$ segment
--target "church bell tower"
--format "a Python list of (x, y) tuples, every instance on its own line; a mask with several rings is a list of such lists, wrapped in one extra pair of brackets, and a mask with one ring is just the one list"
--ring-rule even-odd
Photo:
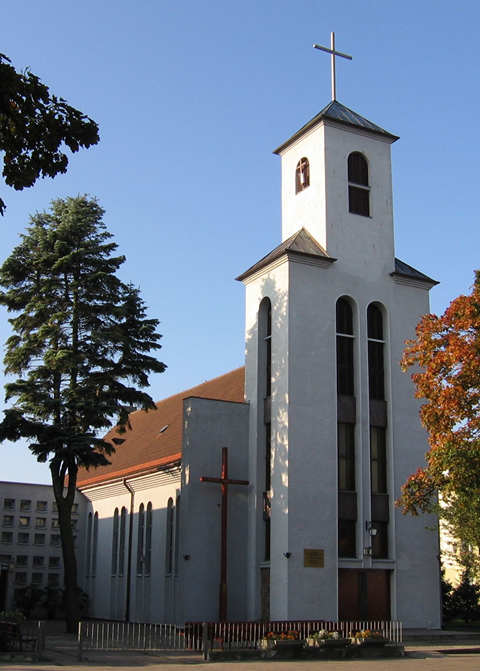
[[(390, 145), (398, 138), (337, 101), (332, 67), (332, 101), (273, 152), (281, 157), (282, 187), (282, 241), (277, 247), (237, 278), (246, 286), (246, 396), (250, 406), (249, 464), (250, 497), (248, 587), (249, 617), (271, 619), (401, 619), (410, 626), (438, 626), (438, 571), (436, 537), (425, 526), (399, 516), (393, 504), (402, 483), (418, 467), (428, 446), (418, 419), (418, 407), (410, 380), (398, 368), (405, 338), (412, 337), (417, 321), (429, 309), (428, 292), (435, 281), (394, 257), (394, 244)], [(335, 51), (333, 38), (331, 49), (320, 47), (333, 56), (347, 56)]]

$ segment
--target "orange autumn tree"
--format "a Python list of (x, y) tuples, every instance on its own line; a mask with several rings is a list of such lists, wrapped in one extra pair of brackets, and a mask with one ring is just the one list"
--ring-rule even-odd
[[(456, 297), (441, 316), (426, 314), (417, 326), (415, 339), (407, 342), (401, 364), (403, 369), (417, 367), (412, 376), (416, 389), (416, 397), (426, 400), (420, 412), (422, 422), (428, 432), (430, 448), (426, 455), (426, 465), (410, 476), (403, 486), (397, 504), (403, 512), (415, 515), (424, 512), (438, 512), (464, 547), (478, 548), (480, 537), (480, 271), (476, 271), (475, 282), (470, 295)], [(469, 553), (468, 561), (479, 563), (475, 553)], [(437, 492), (443, 504), (438, 505)]]

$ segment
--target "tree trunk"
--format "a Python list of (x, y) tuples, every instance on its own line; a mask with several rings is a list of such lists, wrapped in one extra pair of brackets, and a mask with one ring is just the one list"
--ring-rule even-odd
[(62, 545), (64, 572), (64, 601), (67, 632), (75, 633), (77, 629), (80, 611), (79, 606), (79, 589), (77, 583), (77, 568), (71, 519), (71, 515), (75, 491), (75, 487), (76, 473), (70, 474), (66, 495), (64, 497), (64, 480), (65, 474), (63, 468), (57, 470), (53, 461), (51, 467), (53, 487), (58, 510), (59, 525)]

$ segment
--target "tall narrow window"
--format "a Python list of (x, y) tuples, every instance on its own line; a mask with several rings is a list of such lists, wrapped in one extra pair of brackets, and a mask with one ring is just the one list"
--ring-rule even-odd
[(370, 211), (369, 199), (370, 193), (368, 170), (368, 164), (366, 158), (360, 152), (352, 152), (348, 158), (348, 180), (349, 212), (365, 216), (370, 216)]
[(371, 399), (380, 400), (384, 400), (384, 350), (383, 327), (383, 318), (380, 308), (374, 304), (370, 304), (367, 313), (368, 335), (368, 353), (369, 375), (369, 393)]
[(384, 356), (384, 338), (383, 315), (379, 305), (370, 304), (367, 311), (368, 355), (370, 410), (370, 468), (371, 490), (371, 513), (372, 529), (376, 530), (372, 538), (372, 554), (374, 558), (388, 558), (388, 534), (389, 506), (387, 466), (386, 422)]
[(152, 539), (152, 504), (150, 501), (147, 505), (146, 518), (145, 545), (145, 560), (144, 569), (145, 575), (151, 575), (151, 561)]
[(337, 382), (337, 401), (338, 501), (338, 557), (356, 557), (356, 548), (357, 504), (356, 499), (355, 446), (354, 351), (354, 334), (352, 306), (347, 298), (342, 297), (337, 301), (336, 312)]
[(91, 573), (91, 546), (92, 534), (93, 516), (91, 512), (88, 515), (87, 529), (86, 558), (86, 576), (89, 577)]
[(295, 174), (295, 189), (296, 193), (300, 192), (307, 188), (310, 184), (310, 173), (309, 162), (307, 158), (303, 157), (297, 164)]
[(144, 506), (143, 502), (140, 506), (138, 516), (137, 544), (137, 575), (143, 574), (144, 554), (144, 529), (145, 521)]
[(95, 512), (93, 524), (92, 557), (92, 569), (91, 574), (94, 578), (96, 574), (97, 563), (98, 541), (98, 512)]
[(179, 569), (179, 559), (180, 537), (180, 495), (177, 495), (176, 499), (175, 514), (175, 529), (174, 552), (174, 556), (175, 574), (177, 574)]
[(270, 519), (271, 511), (270, 491), (271, 487), (271, 405), (272, 383), (272, 312), (271, 303), (268, 298), (264, 298), (260, 304), (259, 315), (259, 388), (260, 396), (264, 396), (263, 409), (265, 474), (264, 481), (263, 504), (264, 534), (264, 561), (270, 561), (270, 547), (271, 525)]
[(119, 576), (124, 576), (125, 558), (126, 534), (127, 508), (122, 507), (120, 517), (120, 526), (119, 549), (119, 555), (118, 572)]
[(111, 574), (116, 576), (118, 567), (118, 547), (119, 525), (119, 512), (118, 508), (115, 508), (113, 520), (112, 541), (112, 553)]
[(173, 566), (173, 552), (174, 530), (174, 508), (173, 499), (169, 498), (167, 505), (166, 532), (166, 573), (171, 575)]
[(341, 395), (354, 396), (354, 370), (353, 347), (354, 343), (353, 328), (353, 317), (350, 303), (344, 298), (340, 298), (337, 302), (336, 308), (337, 338), (336, 336), (337, 350), (337, 394)]

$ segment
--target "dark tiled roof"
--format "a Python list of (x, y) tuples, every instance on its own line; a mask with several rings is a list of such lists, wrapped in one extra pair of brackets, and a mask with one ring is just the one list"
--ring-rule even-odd
[(390, 274), (395, 277), (396, 275), (425, 282), (437, 286), (438, 282), (417, 270), (411, 266), (402, 261), (395, 257), (395, 270)]
[(301, 255), (313, 257), (320, 257), (327, 261), (334, 262), (336, 259), (329, 257), (325, 250), (305, 228), (302, 228), (282, 243), (235, 279), (240, 281), (279, 258), (285, 254)]
[(272, 152), (278, 154), (293, 142), (304, 134), (308, 130), (316, 125), (321, 121), (325, 119), (329, 119), (349, 126), (363, 129), (383, 136), (389, 138), (395, 142), (399, 137), (392, 134), (343, 105), (337, 101), (332, 101), (284, 143)]
[(140, 410), (130, 414), (131, 429), (121, 435), (115, 427), (104, 438), (115, 445), (116, 452), (109, 457), (110, 465), (89, 470), (83, 469), (79, 470), (77, 483), (79, 487), (96, 484), (152, 470), (181, 459), (183, 432), (183, 399), (190, 397), (208, 398), (236, 402), (244, 402), (244, 381), (245, 371), (242, 367), (175, 395), (157, 403), (157, 410), (146, 412)]

